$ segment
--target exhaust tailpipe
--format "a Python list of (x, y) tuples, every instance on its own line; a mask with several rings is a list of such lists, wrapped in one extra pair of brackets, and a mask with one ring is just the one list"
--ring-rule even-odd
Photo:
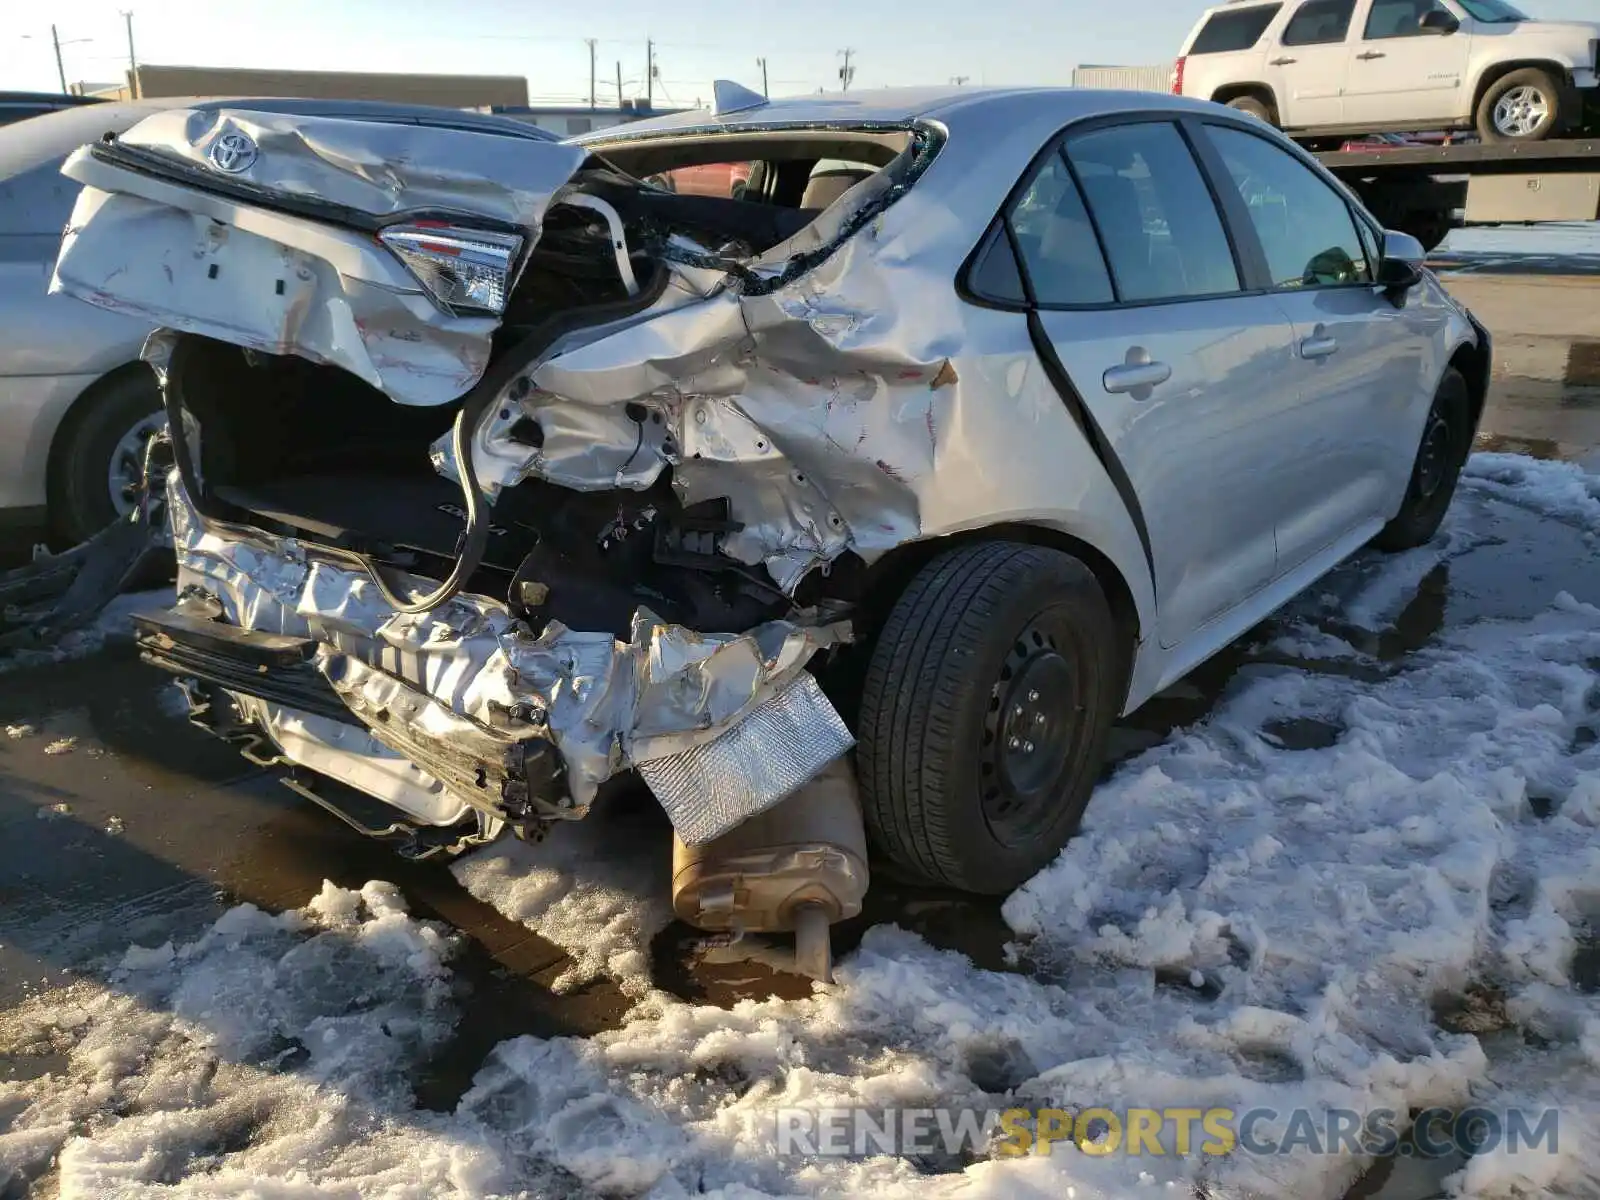
[(859, 914), (869, 880), (865, 837), (855, 774), (848, 757), (831, 762), (818, 776), (772, 807), (711, 842), (691, 847), (674, 837), (672, 899), (676, 915), (690, 925), (712, 932), (794, 932), (797, 972), (826, 982), (831, 980), (830, 924)]

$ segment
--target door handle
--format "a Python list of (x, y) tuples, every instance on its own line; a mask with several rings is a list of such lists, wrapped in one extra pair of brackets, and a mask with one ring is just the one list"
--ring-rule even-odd
[[(1103, 383), (1105, 391), (1109, 393), (1127, 393), (1150, 389), (1168, 381), (1173, 373), (1169, 364), (1153, 361), (1139, 363), (1129, 363), (1110, 368), (1104, 372)], [(1143, 395), (1135, 399), (1144, 399)]]
[(1378, 51), (1367, 51), (1356, 56), (1358, 60), (1367, 61), (1384, 58), (1386, 57), (1386, 53)]
[(1290, 65), (1296, 63), (1297, 59), (1290, 57), (1281, 57), (1270, 61), (1268, 65), (1279, 66)]
[(1314, 335), (1304, 338), (1300, 343), (1300, 353), (1302, 358), (1308, 360), (1316, 360), (1329, 357), (1337, 351), (1338, 345), (1336, 338), (1325, 335)]

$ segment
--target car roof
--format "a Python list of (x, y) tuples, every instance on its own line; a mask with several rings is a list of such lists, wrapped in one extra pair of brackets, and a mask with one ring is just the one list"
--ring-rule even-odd
[(1221, 2), (1205, 8), (1200, 15), (1198, 24), (1217, 14), (1241, 11), (1272, 6), (1282, 7), (1294, 0), (1221, 0)]
[(1050, 87), (1024, 88), (943, 87), (882, 89), (773, 99), (761, 106), (718, 116), (706, 109), (692, 110), (613, 127), (568, 139), (574, 143), (598, 146), (668, 135), (750, 131), (773, 128), (839, 125), (901, 125), (935, 118), (955, 131), (960, 126), (979, 128), (995, 120), (1005, 121), (1022, 109), (1034, 115), (1048, 111), (1063, 124), (1091, 116), (1147, 110), (1201, 111), (1211, 107), (1202, 102), (1162, 93)]

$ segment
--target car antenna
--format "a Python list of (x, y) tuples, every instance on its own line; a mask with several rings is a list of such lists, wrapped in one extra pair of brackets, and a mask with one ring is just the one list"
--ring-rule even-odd
[(765, 96), (733, 81), (719, 79), (714, 82), (713, 89), (714, 93), (712, 115), (717, 116), (746, 111), (765, 106), (769, 101)]

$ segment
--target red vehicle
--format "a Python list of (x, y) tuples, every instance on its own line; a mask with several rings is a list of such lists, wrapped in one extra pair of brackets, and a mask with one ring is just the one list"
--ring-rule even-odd
[(1398, 134), (1373, 134), (1361, 138), (1344, 141), (1339, 152), (1375, 152), (1379, 153), (1410, 148), (1457, 145), (1476, 140), (1469, 136), (1440, 132), (1426, 133)]
[(683, 167), (651, 177), (650, 181), (676, 194), (708, 196), (723, 198), (741, 198), (751, 176), (751, 162), (745, 161)]

